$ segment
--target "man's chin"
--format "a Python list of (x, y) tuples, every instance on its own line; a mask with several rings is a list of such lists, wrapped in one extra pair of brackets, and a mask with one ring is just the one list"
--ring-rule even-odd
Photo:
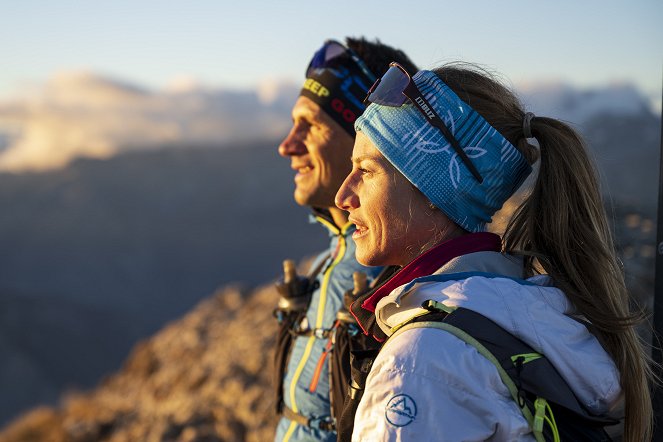
[(314, 194), (306, 193), (296, 189), (294, 193), (294, 199), (297, 204), (301, 206), (320, 208), (324, 208), (335, 207), (333, 201), (329, 201)]
[(296, 189), (293, 196), (296, 203), (301, 206), (310, 206), (309, 199), (310, 201), (309, 195), (304, 194), (298, 190)]

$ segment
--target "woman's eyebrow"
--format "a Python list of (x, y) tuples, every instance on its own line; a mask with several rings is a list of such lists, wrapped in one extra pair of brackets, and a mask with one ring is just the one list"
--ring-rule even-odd
[(376, 162), (379, 160), (373, 156), (369, 155), (361, 155), (357, 157), (351, 157), (351, 162), (355, 164), (361, 163), (363, 161), (369, 161)]

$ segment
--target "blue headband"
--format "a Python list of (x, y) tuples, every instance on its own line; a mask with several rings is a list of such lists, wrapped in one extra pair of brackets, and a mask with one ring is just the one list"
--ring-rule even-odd
[(442, 210), (449, 218), (470, 232), (483, 231), (493, 215), (517, 189), (531, 172), (531, 168), (522, 154), (478, 113), (465, 103), (433, 72), (423, 70), (413, 76), (413, 81), (443, 119), (484, 179), (480, 185), (443, 136), (440, 130), (431, 125), (412, 104), (394, 107), (371, 104), (355, 122), (355, 131), (364, 133), (390, 162), (436, 206)]

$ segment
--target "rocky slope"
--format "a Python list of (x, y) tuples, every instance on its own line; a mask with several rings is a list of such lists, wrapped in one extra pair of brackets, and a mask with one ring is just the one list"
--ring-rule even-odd
[(264, 441), (272, 439), (276, 418), (271, 386), (273, 347), (276, 324), (271, 312), (278, 296), (270, 284), (248, 294), (237, 288), (224, 288), (201, 302), (184, 317), (168, 325), (154, 336), (136, 345), (120, 371), (102, 381), (95, 391), (87, 392), (68, 392), (57, 408), (43, 407), (37, 408), (10, 424), (0, 435), (0, 442), (81, 442), (104, 441), (112, 442), (137, 441)]

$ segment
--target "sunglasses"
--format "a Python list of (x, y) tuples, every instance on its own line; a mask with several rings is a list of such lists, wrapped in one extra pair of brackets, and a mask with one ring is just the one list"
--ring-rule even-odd
[(413, 81), (409, 73), (398, 63), (392, 62), (386, 73), (373, 84), (364, 100), (364, 104), (372, 103), (392, 107), (401, 107), (408, 98), (424, 116), (431, 125), (439, 129), (468, 169), (479, 183), (483, 183), (483, 178), (452, 133)]
[(370, 81), (374, 81), (376, 77), (371, 72), (359, 56), (353, 50), (334, 40), (327, 40), (319, 50), (314, 54), (306, 71), (306, 76), (310, 77), (314, 70), (323, 68), (334, 67), (339, 61), (350, 59), (363, 73)]

